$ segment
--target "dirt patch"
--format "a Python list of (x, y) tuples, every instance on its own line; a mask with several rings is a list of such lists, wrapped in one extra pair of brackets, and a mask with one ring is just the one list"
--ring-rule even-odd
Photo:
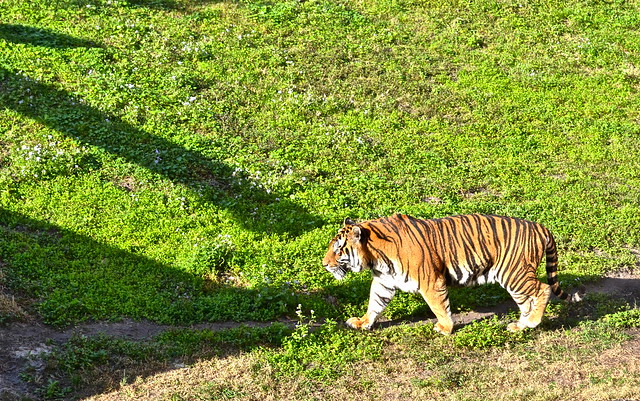
[[(147, 321), (136, 321), (128, 319), (118, 322), (98, 322), (86, 323), (63, 330), (56, 329), (38, 322), (19, 322), (0, 327), (0, 401), (27, 400), (38, 399), (34, 393), (32, 386), (21, 379), (21, 374), (26, 370), (31, 370), (37, 374), (45, 369), (44, 357), (53, 351), (56, 347), (65, 343), (75, 336), (81, 336), (92, 337), (101, 335), (134, 341), (145, 341), (165, 331), (179, 328), (175, 326), (161, 325)], [(199, 330), (207, 329), (216, 331), (238, 327), (242, 324), (251, 327), (265, 327), (272, 323), (258, 322), (223, 322), (193, 325), (188, 328)]]
[[(44, 370), (44, 357), (58, 346), (64, 344), (73, 336), (85, 336), (89, 337), (103, 335), (134, 341), (144, 341), (166, 331), (178, 327), (149, 322), (126, 319), (119, 322), (98, 322), (86, 323), (63, 330), (56, 329), (41, 323), (32, 321), (11, 323), (0, 327), (0, 401), (8, 401), (30, 399), (38, 399), (33, 393), (33, 388), (21, 379), (21, 373), (28, 369), (38, 372)], [(606, 277), (596, 283), (587, 285), (587, 292), (616, 294), (631, 304), (640, 304), (640, 274), (624, 272)], [(511, 301), (489, 308), (480, 308), (476, 310), (454, 315), (454, 322), (459, 326), (480, 319), (503, 314), (516, 309), (515, 303)], [(238, 327), (242, 324), (254, 327), (267, 327), (271, 322), (223, 322), (196, 325), (189, 328), (197, 329), (221, 330)], [(395, 324), (392, 322), (385, 322), (382, 326)]]
[(587, 292), (593, 292), (609, 294), (616, 294), (631, 304), (636, 302), (640, 303), (640, 274), (635, 274), (632, 272), (616, 272), (598, 281), (598, 282), (587, 285)]

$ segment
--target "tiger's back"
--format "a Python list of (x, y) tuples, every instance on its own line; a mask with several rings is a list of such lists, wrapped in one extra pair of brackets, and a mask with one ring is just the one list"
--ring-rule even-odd
[[(443, 273), (448, 283), (464, 285), (482, 284), (505, 280), (508, 273), (523, 276), (529, 267), (537, 267), (545, 252), (547, 244), (554, 239), (545, 227), (537, 223), (511, 217), (479, 215), (466, 215), (449, 217), (440, 219), (422, 220), (405, 215), (395, 215), (389, 218), (366, 222), (361, 225), (373, 231), (375, 237), (391, 239), (395, 237), (399, 240), (389, 251), (396, 250), (396, 265), (412, 279), (423, 284), (431, 279), (433, 274)], [(379, 257), (389, 257), (384, 251), (379, 249)], [(372, 248), (376, 247), (372, 241)]]
[[(521, 320), (508, 326), (510, 330), (519, 330), (538, 325), (552, 291), (561, 298), (568, 298), (557, 283), (557, 256), (555, 242), (550, 232), (540, 224), (512, 217), (480, 215), (464, 215), (428, 220), (417, 219), (406, 215), (397, 215), (356, 224), (348, 220), (336, 237), (332, 240), (324, 262), (325, 267), (340, 279), (348, 270), (359, 271), (366, 267), (372, 270), (373, 279), (368, 313), (361, 319), (352, 317), (347, 323), (352, 326), (369, 328), (391, 299), (397, 289), (421, 293), (438, 318), (436, 329), (446, 334), (452, 331), (450, 307), (446, 288), (447, 284), (471, 285), (497, 282), (509, 292), (521, 309)], [(548, 256), (546, 269), (549, 285), (538, 280), (536, 271), (544, 255)], [(342, 270), (340, 274), (336, 274), (336, 269)]]

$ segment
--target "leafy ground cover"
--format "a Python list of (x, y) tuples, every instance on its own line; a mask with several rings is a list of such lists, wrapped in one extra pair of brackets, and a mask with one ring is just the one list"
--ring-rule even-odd
[[(545, 322), (544, 329), (513, 334), (506, 331), (508, 319), (495, 317), (463, 326), (455, 336), (444, 337), (434, 332), (432, 323), (401, 325), (371, 332), (351, 331), (330, 321), (318, 326), (307, 320), (301, 320), (293, 331), (278, 324), (265, 328), (239, 328), (220, 332), (202, 331), (170, 331), (141, 344), (99, 337), (91, 339), (75, 338), (47, 357), (47, 373), (58, 380), (47, 383), (43, 391), (68, 395), (72, 388), (67, 385), (75, 380), (77, 387), (95, 392), (96, 387), (119, 389), (87, 398), (92, 400), (165, 399), (169, 400), (222, 399), (256, 400), (261, 399), (415, 399), (530, 399), (539, 400), (575, 398), (581, 400), (635, 399), (639, 394), (640, 374), (637, 363), (639, 311), (609, 294), (593, 294), (587, 301), (594, 306), (557, 304), (551, 318)], [(563, 314), (573, 315), (574, 320), (562, 319)]]
[[(639, 165), (640, 5), (635, 1), (516, 1), (310, 0), (306, 1), (58, 0), (53, 2), (0, 0), (0, 323), (32, 318), (60, 327), (93, 320), (146, 319), (155, 323), (181, 325), (218, 321), (269, 321), (300, 314), (338, 321), (365, 311), (369, 275), (356, 275), (337, 283), (319, 266), (326, 244), (345, 217), (367, 219), (399, 212), (427, 218), (471, 212), (511, 215), (542, 222), (555, 234), (560, 249), (560, 275), (565, 287), (598, 279), (608, 272), (635, 268), (640, 247), (640, 184)], [(452, 291), (452, 305), (457, 312), (495, 304), (507, 298), (497, 286)], [(429, 309), (416, 297), (401, 294), (391, 304), (386, 317), (399, 320), (426, 317)], [(374, 355), (385, 355), (375, 344), (388, 334), (349, 334), (328, 326), (321, 341), (342, 337), (372, 345)], [(284, 355), (293, 343), (274, 339)], [(462, 346), (437, 343), (434, 349)], [(63, 397), (52, 384), (51, 397)], [(266, 356), (293, 368), (292, 362)]]

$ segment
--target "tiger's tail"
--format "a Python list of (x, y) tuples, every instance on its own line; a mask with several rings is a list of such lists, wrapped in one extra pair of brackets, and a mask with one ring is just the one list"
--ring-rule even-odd
[(548, 237), (547, 245), (545, 250), (546, 254), (546, 266), (547, 282), (551, 287), (552, 292), (559, 298), (563, 300), (567, 300), (569, 302), (578, 302), (584, 299), (585, 289), (583, 285), (577, 292), (570, 294), (562, 290), (559, 284), (557, 272), (558, 258), (556, 244), (554, 239), (551, 233), (547, 231), (547, 239)]

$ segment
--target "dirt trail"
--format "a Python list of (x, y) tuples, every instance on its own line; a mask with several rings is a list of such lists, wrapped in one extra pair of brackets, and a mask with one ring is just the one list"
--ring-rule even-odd
[[(52, 351), (55, 347), (65, 343), (75, 335), (88, 337), (102, 335), (137, 341), (142, 341), (153, 337), (165, 331), (177, 328), (176, 326), (162, 325), (146, 321), (137, 321), (126, 319), (120, 322), (101, 322), (87, 323), (63, 330), (56, 329), (39, 322), (22, 322), (0, 327), (0, 401), (7, 401), (33, 399), (30, 386), (21, 379), (21, 373), (30, 368), (36, 371), (44, 369), (43, 356)], [(617, 273), (587, 286), (587, 292), (615, 294), (633, 304), (640, 304), (640, 274), (624, 273)], [(464, 324), (483, 318), (505, 313), (516, 308), (514, 302), (506, 302), (496, 306), (454, 315), (455, 324)], [(224, 322), (194, 325), (189, 328), (198, 329), (222, 330), (245, 325), (256, 327), (269, 326), (271, 322)], [(383, 326), (394, 324), (387, 321)], [(284, 322), (293, 325), (295, 321)]]
[[(63, 330), (57, 329), (39, 322), (22, 322), (0, 327), (0, 401), (8, 401), (28, 399), (32, 396), (30, 386), (21, 379), (21, 373), (29, 367), (37, 372), (44, 368), (43, 356), (53, 351), (55, 347), (65, 343), (74, 336), (83, 336), (90, 337), (102, 335), (134, 341), (144, 341), (168, 330), (182, 328), (177, 326), (163, 325), (147, 321), (136, 321), (129, 319), (125, 319), (119, 322), (97, 322), (85, 323)], [(242, 325), (253, 327), (266, 327), (272, 322), (221, 322), (194, 325), (188, 327), (194, 329), (207, 329), (216, 331), (238, 327)]]

